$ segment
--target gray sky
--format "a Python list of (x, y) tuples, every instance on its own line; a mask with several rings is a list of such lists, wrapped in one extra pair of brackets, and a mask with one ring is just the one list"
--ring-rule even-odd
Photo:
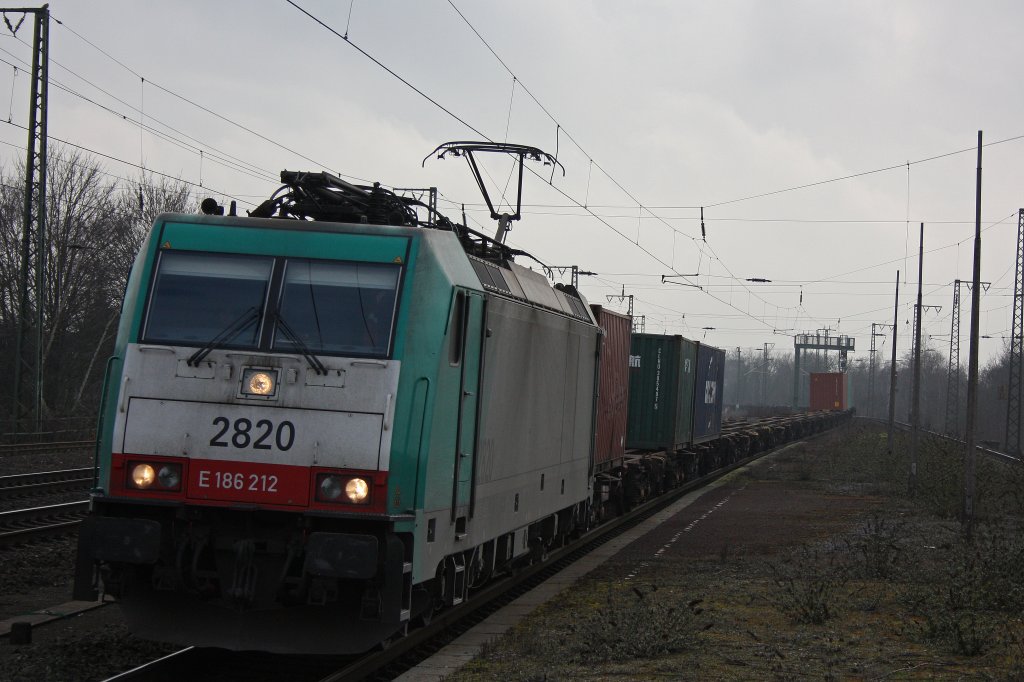
[[(792, 349), (792, 333), (827, 327), (857, 338), (857, 357), (867, 358), (871, 322), (891, 323), (895, 270), (902, 270), (899, 352), (909, 347), (909, 320), (916, 289), (918, 223), (925, 224), (924, 304), (943, 307), (925, 315), (926, 343), (947, 352), (953, 279), (971, 277), (977, 130), (988, 144), (1024, 135), (1024, 45), (1015, 31), (1024, 21), (1020, 2), (559, 2), (294, 0), (351, 41), (350, 45), (283, 0), (197, 2), (52, 0), (50, 135), (110, 156), (102, 165), (114, 176), (136, 175), (133, 164), (203, 185), (196, 192), (250, 208), (275, 190), (280, 169), (323, 169), (399, 187), (437, 186), (447, 201), (441, 209), (457, 219), (465, 202), (471, 227), (494, 233), (466, 165), (457, 159), (419, 163), (438, 143), (480, 136), (358, 52), (357, 46), (489, 138), (532, 145), (557, 154), (567, 171), (552, 186), (527, 173), (524, 217), (508, 239), (550, 265), (573, 265), (600, 273), (581, 282), (589, 301), (625, 310), (616, 293), (632, 294), (648, 331), (678, 333), (732, 350), (774, 343), (776, 351)], [(1018, 210), (1024, 205), (1024, 138), (984, 148), (982, 279), (993, 283), (982, 299), (981, 333), (1009, 337)], [(26, 124), (29, 78), (0, 62), (0, 93), (7, 94), (13, 124)], [(31, 19), (13, 37), (4, 28), (0, 59), (19, 65), (30, 59)], [(24, 156), (25, 132), (0, 124), (0, 147), (8, 166)], [(486, 164), (493, 196), (507, 185), (512, 163), (499, 157)], [(187, 150), (138, 127), (141, 120), (175, 138), (194, 137)], [(661, 284), (661, 276), (675, 272), (704, 289)], [(966, 364), (969, 293), (964, 289), (962, 358)], [(1002, 339), (981, 340), (983, 362), (1001, 349)], [(241, 172), (216, 161), (226, 154), (256, 170)], [(777, 193), (786, 189), (864, 173), (858, 177)], [(700, 241), (700, 206), (704, 206), (707, 242)], [(771, 279), (771, 284), (747, 283), (750, 276)]]

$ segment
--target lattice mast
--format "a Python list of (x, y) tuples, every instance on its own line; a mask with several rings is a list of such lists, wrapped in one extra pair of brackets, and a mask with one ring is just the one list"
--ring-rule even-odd
[(874, 416), (875, 412), (874, 406), (875, 384), (876, 380), (877, 364), (876, 354), (877, 350), (876, 337), (886, 337), (886, 333), (876, 332), (878, 328), (882, 329), (889, 328), (889, 324), (872, 323), (871, 332), (871, 344), (869, 358), (869, 379), (868, 402), (868, 416)]
[(954, 284), (953, 301), (951, 315), (950, 349), (948, 362), (946, 407), (945, 418), (945, 433), (950, 436), (960, 437), (959, 423), (960, 407), (959, 403), (960, 337), (960, 296), (961, 280), (955, 279)]
[(1022, 389), (1021, 374), (1022, 344), (1024, 344), (1024, 292), (1022, 292), (1022, 269), (1024, 269), (1024, 243), (1021, 238), (1024, 231), (1024, 209), (1020, 209), (1019, 216), (1015, 268), (1015, 282), (1013, 304), (1013, 318), (1011, 332), (1007, 401), (1006, 450), (1013, 454), (1020, 454), (1020, 426), (1021, 394)]
[[(12, 389), (12, 433), (19, 433), (21, 419), (28, 414), (33, 415), (35, 431), (40, 431), (43, 409), (43, 371), (45, 280), (46, 257), (48, 249), (45, 224), (46, 206), (47, 132), (49, 5), (38, 8), (9, 8), (4, 12), (21, 12), (34, 15), (34, 30), (31, 89), (26, 166), (26, 183), (24, 199), (18, 323), (15, 347)], [(23, 374), (32, 375), (33, 401), (27, 405), (22, 394)], [(30, 329), (32, 338), (31, 353), (26, 342)]]

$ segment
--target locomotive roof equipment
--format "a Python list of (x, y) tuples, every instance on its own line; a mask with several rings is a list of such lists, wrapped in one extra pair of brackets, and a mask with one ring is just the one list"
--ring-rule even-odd
[[(442, 159), (448, 154), (465, 157), (480, 191), (490, 211), (491, 218), (498, 221), (498, 229), (494, 240), (503, 244), (508, 231), (512, 230), (509, 223), (521, 219), (521, 206), (524, 163), (527, 158), (552, 166), (552, 172), (556, 166), (561, 168), (564, 177), (565, 171), (564, 166), (553, 156), (535, 147), (508, 143), (461, 141), (454, 141), (440, 145), (424, 159), (421, 165), (425, 165), (426, 160), (436, 153), (438, 159)], [(515, 214), (506, 213), (498, 214), (491, 200), (473, 153), (498, 153), (510, 155), (517, 159), (518, 171), (518, 182)]]

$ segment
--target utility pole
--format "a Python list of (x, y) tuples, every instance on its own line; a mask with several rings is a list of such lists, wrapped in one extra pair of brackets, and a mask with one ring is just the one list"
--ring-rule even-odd
[[(48, 4), (40, 8), (0, 8), (5, 13), (33, 14), (34, 18), (34, 29), (31, 90), (26, 163), (26, 183), (23, 210), (19, 304), (19, 314), (14, 359), (14, 373), (12, 389), (12, 434), (19, 434), (22, 416), (26, 413), (33, 414), (35, 430), (40, 432), (43, 408), (43, 363), (46, 254), (48, 250), (45, 221), (46, 208), (47, 129), (49, 15)], [(22, 374), (27, 368), (33, 371), (33, 401), (30, 408), (22, 409)], [(26, 340), (30, 327), (30, 301), (35, 307), (32, 354), (27, 353)]]
[(767, 407), (767, 384), (768, 362), (768, 356), (769, 350), (773, 348), (775, 344), (773, 343), (765, 342), (763, 345), (763, 355), (761, 396), (762, 400), (761, 401), (763, 406)]
[(742, 398), (743, 376), (742, 365), (741, 348), (736, 346), (737, 364), (737, 397), (736, 401), (737, 405), (742, 405)]
[(1010, 347), (1005, 448), (1008, 453), (1019, 456), (1021, 451), (1020, 444), (1021, 438), (1020, 417), (1022, 394), (1021, 366), (1024, 329), (1024, 293), (1022, 289), (1022, 271), (1024, 264), (1024, 207), (1019, 212), (1019, 217), (1015, 263), (1016, 267)]
[(982, 131), (978, 131), (977, 175), (976, 180), (976, 216), (974, 246), (972, 302), (971, 312), (966, 425), (966, 468), (964, 488), (963, 523), (966, 536), (969, 542), (973, 539), (974, 504), (976, 456), (975, 424), (977, 408), (978, 358), (979, 335), (981, 247), (981, 199), (982, 177)]
[(868, 416), (872, 416), (875, 414), (874, 405), (874, 397), (877, 366), (876, 355), (877, 351), (875, 337), (884, 337), (885, 333), (876, 332), (876, 328), (884, 328), (888, 326), (886, 324), (872, 323), (871, 332), (871, 344), (869, 358), (869, 379)]
[(947, 389), (945, 423), (945, 431), (947, 435), (959, 438), (959, 380), (960, 358), (959, 346), (960, 328), (960, 290), (961, 280), (955, 279), (954, 284), (953, 302), (951, 314), (952, 320), (951, 324), (950, 345), (947, 376)]
[(899, 293), (899, 279), (900, 273), (897, 269), (894, 310), (894, 320), (892, 330), (892, 343), (890, 373), (890, 382), (887, 445), (889, 455), (895, 455), (894, 442), (895, 407), (897, 384), (897, 370), (896, 366), (898, 327)]
[(911, 439), (910, 452), (911, 464), (909, 484), (909, 492), (912, 498), (916, 491), (917, 467), (917, 452), (919, 440), (920, 414), (920, 387), (921, 353), (922, 292), (923, 286), (923, 221), (920, 225), (918, 288), (915, 310), (914, 370), (912, 388), (911, 425)]

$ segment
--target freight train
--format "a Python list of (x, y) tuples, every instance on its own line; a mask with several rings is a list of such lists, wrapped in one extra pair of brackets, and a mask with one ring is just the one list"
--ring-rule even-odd
[(348, 183), (326, 173), (284, 173), (285, 188), (244, 218), (204, 202), (204, 215), (164, 214), (156, 219), (131, 270), (113, 357), (107, 364), (90, 513), (80, 530), (75, 582), (76, 598), (94, 598), (98, 590), (116, 597), (132, 629), (143, 637), (186, 644), (287, 653), (362, 652), (465, 600), (476, 587), (544, 554), (599, 520), (765, 444), (755, 430), (721, 431), (723, 351), (677, 337), (631, 334), (630, 318), (588, 304), (575, 288), (556, 284), (513, 259), (524, 254), (438, 214), (433, 192), (418, 199)]

